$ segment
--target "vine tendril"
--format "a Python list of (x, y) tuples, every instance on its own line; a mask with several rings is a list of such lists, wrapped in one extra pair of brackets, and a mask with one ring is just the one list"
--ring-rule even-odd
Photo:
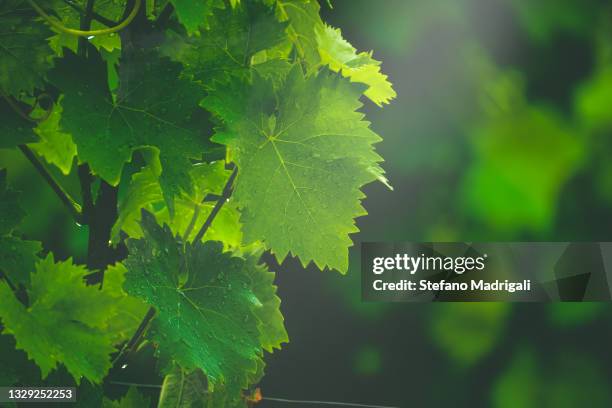
[(128, 26), (135, 18), (140, 8), (142, 0), (136, 0), (133, 8), (128, 16), (122, 22), (115, 26), (104, 29), (90, 30), (85, 31), (66, 27), (48, 14), (33, 0), (27, 0), (28, 2), (37, 13), (54, 28), (62, 32), (80, 37), (104, 35), (117, 32)]

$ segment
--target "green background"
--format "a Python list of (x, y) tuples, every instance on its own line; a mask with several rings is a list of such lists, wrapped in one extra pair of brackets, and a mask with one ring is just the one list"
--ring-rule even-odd
[[(325, 21), (343, 29), (344, 36), (360, 50), (373, 50), (394, 84), (399, 97), (383, 110), (367, 101), (364, 108), (374, 130), (385, 138), (376, 148), (386, 160), (385, 166), (394, 192), (379, 184), (366, 187), (368, 216), (357, 220), (362, 233), (354, 236), (355, 241), (612, 241), (612, 1), (591, 0), (335, 0), (333, 9), (322, 6)], [(612, 407), (611, 305), (607, 304), (365, 304), (360, 301), (358, 246), (351, 250), (351, 269), (348, 276), (303, 269), (291, 259), (275, 269), (291, 344), (268, 358), (267, 374), (261, 386), (264, 396), (384, 404), (401, 406)], [(30, 214), (23, 229), (29, 238), (41, 240), (62, 259), (72, 255), (83, 262), (87, 244), (87, 229), (74, 224), (46, 184), (17, 152), (0, 151), (0, 161), (10, 169), (11, 184), (24, 186), (24, 202)], [(127, 367), (122, 379), (139, 383), (159, 383), (150, 370), (132, 371)], [(78, 179), (62, 179), (68, 190), (78, 197)], [(264, 401), (260, 407), (284, 406)]]

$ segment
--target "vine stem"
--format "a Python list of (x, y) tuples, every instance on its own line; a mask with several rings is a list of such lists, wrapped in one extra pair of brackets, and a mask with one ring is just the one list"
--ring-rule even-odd
[(81, 224), (83, 222), (81, 209), (78, 203), (68, 195), (68, 194), (57, 182), (40, 161), (27, 146), (22, 144), (18, 146), (21, 151), (31, 163), (56, 194), (64, 205), (68, 210), (77, 223)]
[(220, 198), (217, 201), (211, 212), (202, 226), (194, 239), (194, 242), (201, 241), (203, 237), (208, 229), (211, 225), (214, 219), (224, 205), (230, 197), (233, 190), (233, 184), (235, 179), (237, 175), (237, 168), (235, 165), (233, 171), (228, 180), (224, 188)]
[(117, 32), (128, 26), (134, 19), (137, 15), (141, 5), (142, 0), (136, 0), (133, 8), (128, 16), (122, 22), (115, 26), (104, 29), (94, 30), (79, 30), (66, 27), (48, 14), (33, 0), (26, 0), (38, 14), (53, 27), (58, 30), (65, 33), (81, 37), (104, 35)]
[(146, 331), (150, 322), (155, 315), (155, 307), (150, 307), (131, 339), (126, 344), (112, 362), (112, 366), (114, 366), (124, 358), (136, 345), (140, 340)]
[(183, 241), (186, 243), (194, 228), (198, 218), (200, 214), (200, 203), (196, 203), (194, 207), (194, 212), (190, 221), (182, 237)]

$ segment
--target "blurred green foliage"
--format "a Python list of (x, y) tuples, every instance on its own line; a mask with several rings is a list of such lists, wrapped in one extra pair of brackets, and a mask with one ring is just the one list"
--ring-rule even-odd
[(453, 361), (462, 366), (468, 366), (475, 363), (492, 351), (504, 332), (506, 319), (511, 309), (511, 305), (504, 303), (486, 303), (482, 304), (474, 303), (457, 304), (453, 303), (435, 304), (432, 309), (431, 324), (431, 333), (434, 341)]
[(532, 408), (545, 408), (549, 407), (562, 408), (569, 408), (582, 406), (605, 407), (612, 405), (612, 398), (608, 388), (605, 374), (592, 358), (578, 353), (569, 353), (561, 355), (555, 360), (545, 365), (539, 360), (534, 352), (528, 349), (523, 349), (518, 351), (507, 370), (499, 379), (493, 388), (493, 405), (497, 408), (515, 407)]
[(588, 302), (582, 303), (561, 303), (551, 304), (549, 308), (549, 320), (553, 325), (561, 327), (567, 327), (578, 326), (582, 324), (586, 324), (594, 321), (607, 309), (607, 305), (604, 303)]

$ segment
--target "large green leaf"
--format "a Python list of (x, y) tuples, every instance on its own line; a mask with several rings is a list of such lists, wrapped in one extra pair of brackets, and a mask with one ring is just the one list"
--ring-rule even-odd
[(192, 408), (200, 406), (204, 407), (208, 398), (208, 389), (206, 377), (200, 369), (189, 372), (178, 366), (176, 364), (164, 378), (158, 404), (158, 408)]
[(261, 240), (282, 261), (290, 252), (300, 257), (304, 265), (313, 260), (320, 268), (327, 266), (346, 273), (348, 265), (348, 247), (352, 244), (348, 235), (358, 231), (353, 218), (366, 214), (360, 203), (364, 195), (359, 189), (365, 184), (377, 179), (386, 181), (378, 163), (382, 160), (372, 147), (380, 139), (356, 110), (362, 106), (359, 98), (364, 88), (326, 70), (306, 78), (297, 65), (290, 73), (281, 89), (275, 90), (270, 83), (256, 76), (252, 85), (242, 85), (235, 82), (215, 90), (203, 101), (203, 106), (218, 115), (224, 124), (212, 139), (228, 146), (239, 169), (234, 196), (242, 212), (243, 231), (246, 242)]
[(135, 238), (141, 237), (140, 221), (141, 209), (145, 208), (151, 210), (154, 204), (163, 201), (163, 195), (159, 181), (159, 177), (161, 173), (160, 167), (155, 160), (152, 163), (145, 166), (139, 171), (132, 175), (128, 184), (123, 184), (119, 187), (123, 189), (118, 201), (118, 217), (111, 231), (111, 239), (114, 244), (120, 241), (120, 234), (122, 230), (129, 236)]
[(36, 263), (36, 272), (31, 275), (31, 284), (28, 289), (29, 306), (24, 306), (13, 294), (6, 282), (0, 282), (0, 317), (4, 326), (4, 333), (15, 335), (17, 349), (23, 349), (40, 368), (43, 378), (60, 363), (64, 364), (78, 384), (83, 376), (95, 383), (99, 383), (106, 374), (111, 365), (110, 355), (114, 350), (112, 343), (112, 335), (108, 329), (110, 320), (113, 316), (117, 299), (106, 292), (85, 284), (84, 277), (88, 272), (85, 268), (75, 265), (70, 261), (55, 263), (52, 255)]
[(62, 128), (71, 133), (77, 146), (79, 158), (89, 163), (92, 170), (114, 186), (119, 182), (124, 163), (130, 160), (135, 149), (152, 147), (158, 149), (162, 170), (160, 180), (166, 200), (171, 206), (173, 197), (182, 190), (191, 191), (189, 172), (191, 165), (190, 158), (200, 158), (205, 149), (206, 137), (202, 132), (203, 124), (196, 112), (198, 103), (204, 92), (196, 83), (180, 78), (181, 65), (152, 53), (144, 55), (134, 55), (120, 63), (120, 84), (117, 97), (113, 98), (107, 84), (106, 66), (97, 53), (91, 51), (88, 59), (79, 57), (67, 50), (64, 58), (58, 61), (49, 75), (51, 81), (64, 92), (63, 111), (61, 122)]
[(222, 8), (224, 7), (224, 0), (170, 0), (170, 1), (174, 7), (178, 19), (190, 35), (197, 34), (200, 28), (208, 26), (208, 22), (215, 9)]
[(124, 397), (119, 400), (115, 401), (104, 398), (102, 408), (145, 408), (150, 406), (150, 399), (144, 396), (133, 387), (130, 387), (127, 393)]
[(209, 241), (183, 244), (175, 239), (168, 227), (160, 228), (151, 214), (144, 212), (142, 221), (145, 239), (128, 241), (129, 256), (125, 263), (128, 270), (125, 286), (128, 293), (143, 299), (157, 310), (157, 315), (152, 324), (150, 337), (159, 345), (159, 352), (163, 361), (174, 360), (186, 370), (202, 369), (208, 378), (210, 391), (219, 386), (227, 387), (231, 394), (236, 395), (252, 381), (260, 366), (263, 344), (260, 331), (263, 324), (271, 324), (259, 321), (263, 305), (256, 295), (262, 291), (253, 288), (260, 284), (261, 275), (253, 260), (246, 260), (222, 251), (222, 243)]
[[(81, 13), (68, 3), (62, 0), (46, 0), (53, 5), (54, 13), (65, 27), (78, 29), (80, 25)], [(124, 13), (127, 2), (124, 0), (96, 0), (94, 4), (94, 11), (113, 21), (120, 21)], [(58, 55), (63, 55), (63, 49), (67, 48), (75, 52), (77, 51), (79, 37), (73, 35), (53, 28), (56, 34), (49, 38), (49, 44)], [(110, 34), (91, 36), (86, 39), (98, 49), (103, 49), (109, 52), (121, 49), (121, 41), (119, 33), (108, 33)], [(106, 29), (108, 27), (95, 19), (91, 21), (91, 30)], [(77, 0), (72, 2), (85, 10), (87, 2), (86, 0)]]
[(279, 21), (289, 23), (286, 32), (297, 54), (306, 61), (310, 67), (317, 67), (321, 62), (319, 53), (316, 32), (325, 26), (319, 14), (320, 7), (318, 0), (264, 0), (264, 3), (276, 6), (276, 15)]
[(32, 93), (35, 88), (40, 86), (45, 73), (51, 66), (51, 60), (53, 53), (46, 40), (52, 32), (36, 16), (35, 12), (26, 2), (19, 0), (3, 0), (0, 4), (0, 58), (0, 91), (5, 94), (17, 96), (22, 92)]
[(164, 378), (158, 404), (158, 408), (194, 408), (198, 407), (205, 408), (245, 408), (248, 406), (247, 401), (248, 397), (242, 394), (228, 393), (224, 387), (220, 386), (216, 387), (213, 392), (208, 390), (206, 377), (201, 370), (195, 370), (190, 372), (174, 364), (172, 369)]
[(386, 75), (381, 72), (380, 62), (372, 58), (372, 53), (361, 52), (357, 53), (355, 48), (343, 38), (339, 29), (335, 29), (329, 26), (325, 26), (316, 31), (321, 63), (329, 66), (333, 71), (342, 73), (342, 75), (351, 79), (351, 81), (362, 83), (368, 85), (368, 88), (364, 94), (379, 106), (386, 104), (396, 97), (396, 94)]
[(25, 284), (29, 282), (30, 273), (34, 271), (35, 264), (38, 259), (37, 255), (42, 249), (41, 242), (25, 240), (14, 236), (8, 235), (6, 236), (0, 236), (0, 270), (5, 273), (8, 278), (13, 285), (21, 284)]
[(277, 21), (272, 10), (260, 4), (254, 3), (239, 6), (237, 9), (226, 8), (217, 10), (209, 20), (210, 28), (200, 36), (187, 38), (170, 31), (166, 42), (162, 48), (163, 53), (184, 64), (185, 73), (190, 76), (202, 81), (208, 87), (214, 87), (214, 81), (225, 81), (231, 76), (243, 77), (248, 74), (252, 56), (261, 51), (273, 47), (286, 38), (284, 34), (285, 25)]
[[(171, 217), (166, 207), (155, 213), (159, 223), (167, 223), (175, 234), (179, 235), (188, 241), (193, 240), (211, 213), (217, 201), (203, 201), (208, 194), (220, 196), (231, 174), (230, 170), (225, 169), (224, 162), (220, 161), (210, 164), (203, 163), (194, 167), (191, 173), (194, 181), (195, 191), (193, 195), (183, 195), (177, 202), (177, 208), (175, 216)], [(216, 215), (212, 223), (204, 235), (203, 240), (210, 240), (221, 241), (227, 249), (238, 249), (242, 244), (242, 227), (239, 221), (239, 214), (234, 202), (230, 198)]]
[(128, 296), (123, 287), (127, 270), (123, 264), (119, 263), (108, 267), (104, 273), (103, 290), (107, 295), (115, 297), (114, 312), (113, 316), (108, 323), (108, 331), (113, 337), (113, 343), (118, 344), (129, 339), (137, 329), (145, 315), (148, 309), (147, 305), (139, 298)]
[(266, 351), (271, 352), (275, 349), (280, 349), (282, 343), (287, 343), (289, 340), (288, 335), (284, 326), (284, 318), (280, 310), (280, 298), (276, 295), (277, 287), (273, 284), (275, 276), (274, 272), (270, 272), (264, 265), (258, 265), (256, 261), (257, 257), (250, 256), (246, 262), (248, 267), (253, 273), (252, 288), (253, 292), (260, 302), (263, 307), (256, 309), (256, 314), (259, 318), (260, 324), (261, 345)]
[[(193, 194), (182, 194), (175, 201), (175, 211), (173, 217), (163, 203), (163, 197), (161, 188), (159, 184), (159, 166), (154, 161), (133, 175), (125, 191), (119, 201), (119, 216), (112, 230), (111, 238), (113, 242), (119, 242), (121, 230), (130, 237), (139, 238), (143, 236), (140, 224), (141, 209), (144, 208), (155, 213), (156, 218), (160, 224), (167, 223), (174, 234), (179, 235), (189, 241), (193, 240), (213, 209), (215, 201), (203, 201), (208, 194), (220, 195), (232, 171), (225, 169), (223, 162), (201, 163), (193, 166), (190, 173), (194, 183), (194, 189)], [(215, 240), (223, 242), (228, 248), (236, 248), (241, 245), (242, 235), (238, 211), (231, 202), (225, 204), (215, 218), (203, 238), (205, 240)]]

